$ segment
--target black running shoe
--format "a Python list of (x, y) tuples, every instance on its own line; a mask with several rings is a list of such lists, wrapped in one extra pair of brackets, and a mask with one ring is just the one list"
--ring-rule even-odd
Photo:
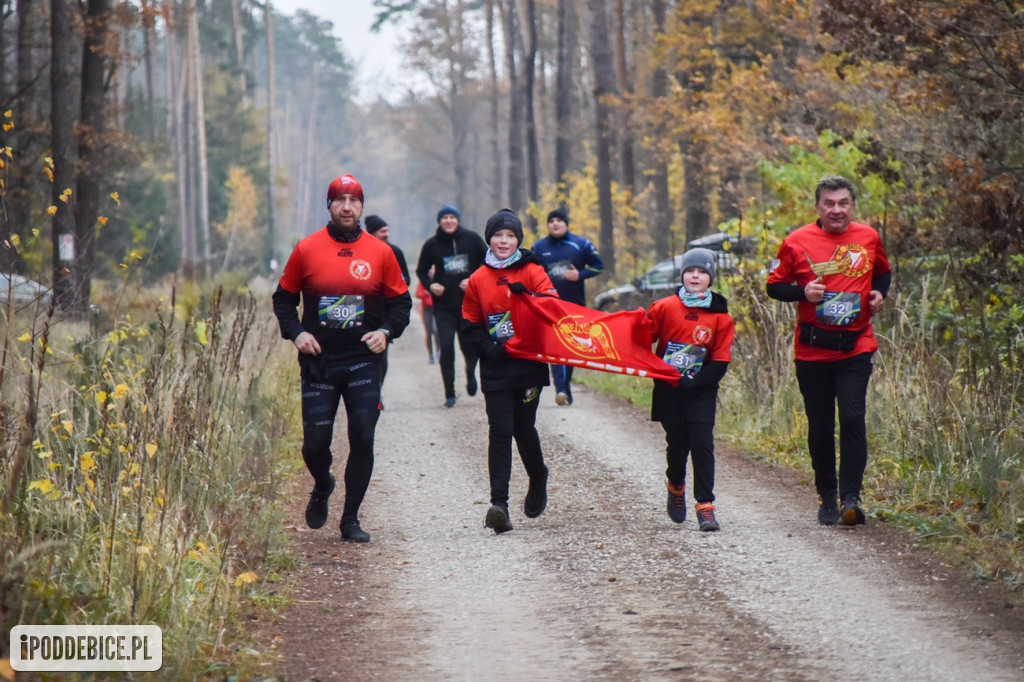
[(715, 508), (712, 502), (698, 503), (695, 504), (696, 515), (700, 531), (716, 531), (720, 530), (720, 525), (715, 516)]
[(666, 486), (668, 490), (667, 505), (667, 512), (672, 521), (678, 524), (685, 523), (686, 517), (685, 482), (676, 489), (666, 480)]
[(837, 503), (837, 495), (834, 491), (819, 497), (818, 521), (820, 525), (834, 525), (838, 523), (841, 515)]
[(456, 398), (453, 396), (451, 396), (446, 398), (444, 405), (445, 408), (451, 408), (455, 407), (456, 403)]
[(860, 505), (860, 500), (858, 495), (852, 493), (844, 496), (840, 510), (840, 524), (849, 526), (865, 524), (866, 520), (865, 514)]
[(342, 519), (340, 526), (341, 536), (344, 541), (365, 543), (370, 542), (370, 535), (361, 529), (358, 519), (353, 517)]
[(500, 534), (512, 530), (513, 528), (509, 515), (507, 505), (493, 504), (488, 511), (485, 518), (485, 527), (493, 529), (496, 534)]
[(335, 487), (335, 479), (331, 475), (330, 484), (330, 488), (326, 491), (320, 491), (314, 486), (305, 512), (306, 524), (313, 529), (319, 529), (327, 522), (329, 511), (328, 500)]
[(478, 388), (477, 379), (476, 381), (475, 375), (470, 375), (467, 379), (466, 387), (467, 393), (471, 397), (476, 395)]
[(547, 500), (546, 485), (548, 477), (548, 472), (545, 468), (543, 475), (535, 478), (531, 477), (527, 493), (524, 499), (523, 506), (524, 514), (529, 518), (537, 518), (545, 511)]

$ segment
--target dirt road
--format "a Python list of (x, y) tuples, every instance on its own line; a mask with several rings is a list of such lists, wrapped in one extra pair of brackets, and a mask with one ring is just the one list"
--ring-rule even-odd
[[(392, 349), (377, 440), (377, 464), (360, 520), (374, 540), (368, 545), (341, 543), (337, 529), (342, 495), (334, 495), (328, 525), (315, 532), (304, 527), (305, 489), (289, 506), (298, 568), (293, 575), (295, 604), (280, 619), (257, 626), (267, 647), (267, 672), (285, 680), (725, 680), (1024, 681), (1024, 614), (996, 589), (975, 585), (952, 572), (902, 533), (874, 519), (855, 529), (817, 526), (814, 490), (796, 473), (765, 468), (719, 446), (716, 491), (721, 533), (699, 533), (692, 518), (678, 527), (665, 515), (663, 432), (639, 411), (581, 388), (572, 407), (555, 407), (551, 388), (544, 390), (538, 424), (551, 473), (547, 512), (536, 520), (520, 513), (528, 480), (517, 461), (512, 478), (513, 531), (499, 536), (482, 526), (488, 502), (484, 400), (462, 394), (455, 409), (445, 410), (438, 367), (428, 364), (418, 328), (413, 327)], [(335, 472), (340, 482), (346, 448), (343, 417), (335, 442)]]

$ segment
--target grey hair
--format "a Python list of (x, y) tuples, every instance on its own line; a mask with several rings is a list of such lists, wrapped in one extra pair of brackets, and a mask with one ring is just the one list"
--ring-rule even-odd
[(837, 175), (825, 175), (819, 181), (815, 191), (815, 205), (819, 202), (822, 191), (832, 191), (846, 189), (850, 192), (852, 201), (856, 203), (856, 190), (852, 182), (841, 176)]

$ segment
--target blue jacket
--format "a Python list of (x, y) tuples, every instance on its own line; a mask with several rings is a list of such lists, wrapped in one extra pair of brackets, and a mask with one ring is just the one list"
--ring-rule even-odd
[[(532, 251), (545, 268), (561, 298), (582, 305), (586, 305), (584, 281), (601, 273), (604, 266), (596, 247), (590, 240), (568, 231), (564, 237), (557, 239), (548, 236), (536, 241), (532, 247)], [(570, 264), (579, 271), (580, 279), (574, 282), (566, 280), (563, 274)]]

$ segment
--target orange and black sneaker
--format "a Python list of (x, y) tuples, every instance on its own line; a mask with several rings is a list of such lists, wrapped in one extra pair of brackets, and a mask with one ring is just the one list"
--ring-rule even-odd
[(850, 494), (844, 495), (840, 509), (840, 524), (848, 526), (866, 524), (866, 519), (865, 514), (860, 505), (860, 500), (857, 494)]
[(698, 523), (700, 531), (716, 531), (720, 530), (720, 525), (715, 516), (715, 506), (710, 502), (706, 502), (702, 503), (698, 502), (695, 506)]
[(667, 511), (669, 516), (675, 523), (680, 524), (685, 523), (686, 515), (685, 482), (675, 488), (670, 482), (666, 481), (666, 486), (668, 491), (667, 504)]

